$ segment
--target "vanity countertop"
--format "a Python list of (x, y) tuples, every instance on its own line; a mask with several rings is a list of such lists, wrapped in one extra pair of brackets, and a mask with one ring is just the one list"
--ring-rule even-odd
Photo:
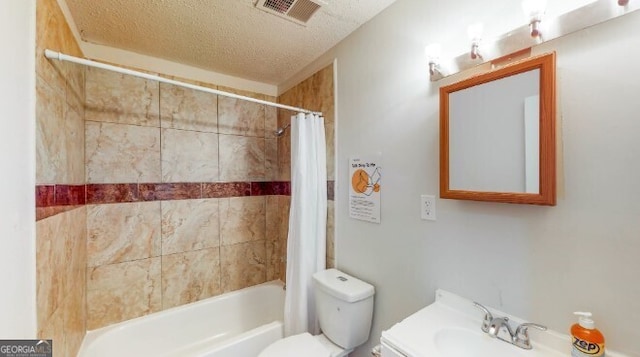
[[(413, 314), (382, 333), (382, 357), (389, 357), (403, 356), (412, 357), (521, 357), (570, 357), (571, 343), (570, 337), (550, 330), (544, 331), (531, 330), (529, 334), (533, 348), (526, 350), (488, 335), (481, 330), (483, 313), (474, 307), (472, 301), (442, 290), (437, 290), (435, 302)], [(489, 308), (494, 316), (507, 316), (513, 327), (527, 321), (504, 313), (495, 309)], [(607, 357), (623, 357), (625, 356), (607, 350)]]

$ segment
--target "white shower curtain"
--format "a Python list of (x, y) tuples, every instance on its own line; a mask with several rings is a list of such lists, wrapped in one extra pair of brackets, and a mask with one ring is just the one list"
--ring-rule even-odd
[(326, 149), (324, 125), (324, 119), (316, 115), (299, 113), (291, 118), (291, 200), (287, 249), (285, 309), (285, 320), (284, 327), (285, 337), (305, 332), (315, 334), (319, 332), (316, 315), (312, 276), (315, 272), (326, 269), (327, 182), (326, 165)]

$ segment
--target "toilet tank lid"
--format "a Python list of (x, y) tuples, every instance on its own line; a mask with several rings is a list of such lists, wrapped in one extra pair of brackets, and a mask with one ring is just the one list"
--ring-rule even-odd
[(340, 271), (336, 269), (329, 269), (314, 273), (313, 277), (316, 287), (335, 297), (347, 302), (356, 302), (368, 298), (374, 294), (374, 287), (371, 285), (365, 282)]

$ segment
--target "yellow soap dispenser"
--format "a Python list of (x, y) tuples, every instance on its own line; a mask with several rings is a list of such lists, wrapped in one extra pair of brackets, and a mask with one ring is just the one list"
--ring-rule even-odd
[(593, 320), (591, 312), (574, 312), (575, 315), (579, 316), (579, 322), (571, 326), (572, 346), (571, 357), (605, 357), (605, 342), (603, 334), (595, 328), (595, 324)]

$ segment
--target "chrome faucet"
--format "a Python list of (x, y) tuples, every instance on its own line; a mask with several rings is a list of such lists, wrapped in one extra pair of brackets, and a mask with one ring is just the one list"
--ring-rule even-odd
[(477, 302), (474, 302), (474, 306), (478, 308), (484, 312), (485, 314), (483, 321), (482, 327), (481, 328), (483, 332), (488, 333), (491, 322), (493, 319), (493, 317), (490, 311), (485, 307)]
[[(518, 326), (514, 331), (510, 325), (508, 317), (500, 317), (494, 318), (490, 311), (482, 305), (474, 301), (474, 306), (483, 311), (485, 315), (483, 321), (481, 329), (491, 337), (499, 339), (524, 349), (532, 349), (532, 347), (528, 332), (528, 328), (535, 328), (544, 331), (547, 329), (545, 326), (533, 323), (524, 323)], [(506, 331), (506, 336), (500, 333), (501, 330)]]
[[(508, 317), (500, 317), (492, 319), (490, 324), (488, 333), (490, 337), (498, 338), (502, 340), (507, 342), (512, 343), (513, 339), (514, 333), (510, 326)], [(500, 331), (504, 329), (508, 333), (508, 338), (503, 337), (504, 334), (500, 334)]]
[(542, 331), (546, 331), (547, 327), (539, 324), (533, 323), (523, 323), (517, 327), (516, 331), (513, 337), (513, 344), (524, 349), (532, 349), (532, 347), (529, 336), (528, 332), (528, 328), (532, 327)]

